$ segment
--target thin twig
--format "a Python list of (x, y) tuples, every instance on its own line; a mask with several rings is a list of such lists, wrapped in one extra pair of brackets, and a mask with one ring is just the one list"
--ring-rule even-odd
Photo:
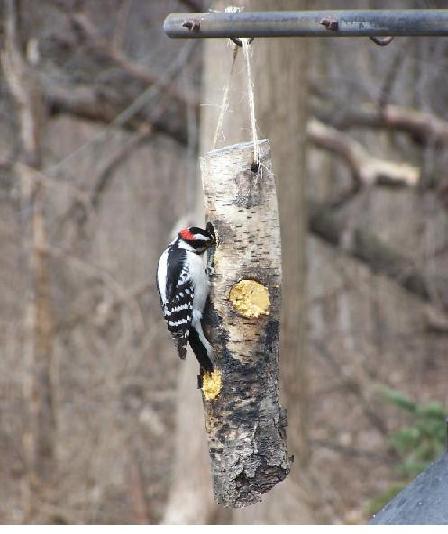
[[(90, 46), (103, 54), (109, 59), (125, 70), (131, 76), (149, 85), (156, 85), (175, 102), (184, 106), (193, 104), (193, 102), (187, 102), (188, 96), (180, 94), (170, 81), (165, 82), (162, 78), (150, 72), (147, 67), (132, 60), (123, 53), (123, 51), (110, 44), (105, 40), (100, 37), (95, 27), (87, 17), (83, 14), (72, 15), (71, 19), (78, 29), (88, 38)], [(199, 103), (196, 99), (194, 103), (198, 108)]]
[(176, 59), (165, 72), (163, 77), (144, 91), (128, 106), (109, 123), (104, 130), (80, 146), (57, 163), (52, 165), (46, 169), (46, 173), (52, 174), (58, 171), (61, 167), (69, 162), (74, 158), (79, 156), (81, 152), (97, 143), (106, 141), (114, 128), (121, 127), (129, 121), (156, 97), (167, 83), (176, 77), (179, 71), (183, 68), (194, 49), (195, 45), (194, 40), (182, 48)]

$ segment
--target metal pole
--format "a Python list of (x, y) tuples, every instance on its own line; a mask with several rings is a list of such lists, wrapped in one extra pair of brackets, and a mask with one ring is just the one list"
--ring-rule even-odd
[(165, 19), (164, 30), (169, 37), (181, 38), (293, 37), (298, 36), (303, 37), (392, 36), (448, 36), (448, 9), (435, 9), (423, 10), (415, 9), (413, 10), (349, 10), (262, 12), (216, 13), (172, 13)]

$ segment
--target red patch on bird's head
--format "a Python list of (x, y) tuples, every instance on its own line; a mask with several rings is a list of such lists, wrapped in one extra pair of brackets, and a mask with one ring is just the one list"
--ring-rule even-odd
[(179, 237), (187, 241), (192, 240), (194, 240), (194, 236), (188, 228), (184, 228), (186, 229), (182, 229), (179, 233)]

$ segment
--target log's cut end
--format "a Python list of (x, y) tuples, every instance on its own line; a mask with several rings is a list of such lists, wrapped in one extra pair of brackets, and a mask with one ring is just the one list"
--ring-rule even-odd
[(205, 400), (209, 401), (215, 399), (219, 394), (221, 390), (222, 386), (222, 376), (221, 371), (216, 370), (211, 373), (205, 373), (203, 379), (203, 384), (202, 389), (204, 396)]
[(263, 314), (265, 315), (269, 315), (270, 300), (268, 288), (254, 280), (248, 280), (244, 279), (235, 284), (231, 289), (229, 294), (229, 298), (235, 310), (245, 317), (249, 318), (258, 317)]

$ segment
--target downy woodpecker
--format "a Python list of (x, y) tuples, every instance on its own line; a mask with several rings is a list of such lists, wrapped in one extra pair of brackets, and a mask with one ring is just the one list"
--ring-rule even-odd
[(200, 365), (199, 386), (202, 387), (202, 378), (205, 371), (210, 372), (214, 370), (212, 359), (212, 348), (204, 334), (201, 321), (209, 289), (209, 280), (204, 259), (204, 254), (208, 247), (215, 243), (214, 235), (208, 231), (194, 226), (180, 230), (176, 239), (172, 241), (160, 257), (158, 267), (157, 282), (162, 310), (170, 332), (177, 343), (178, 356), (185, 360), (188, 341)]

